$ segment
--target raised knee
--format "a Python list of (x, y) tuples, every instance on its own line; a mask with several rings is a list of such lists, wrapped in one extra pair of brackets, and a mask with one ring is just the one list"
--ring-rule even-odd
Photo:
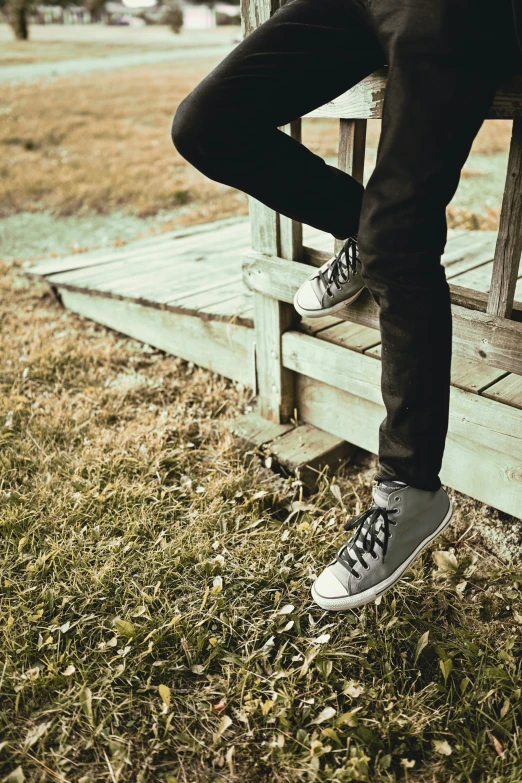
[(200, 135), (199, 124), (195, 110), (193, 98), (191, 92), (179, 105), (174, 116), (171, 129), (171, 136), (174, 146), (181, 156), (191, 162), (194, 156), (198, 139)]

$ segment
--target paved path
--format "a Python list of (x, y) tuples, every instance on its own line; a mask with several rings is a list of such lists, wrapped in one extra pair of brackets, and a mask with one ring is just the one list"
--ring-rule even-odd
[(4, 66), (0, 66), (0, 82), (34, 81), (45, 78), (100, 71), (157, 63), (180, 59), (223, 58), (236, 44), (226, 44), (191, 47), (167, 50), (126, 53), (101, 57), (88, 57), (52, 62), (43, 62)]

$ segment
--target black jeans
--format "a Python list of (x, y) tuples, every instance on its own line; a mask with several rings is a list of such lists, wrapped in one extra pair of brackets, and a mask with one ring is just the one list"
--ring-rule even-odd
[[(282, 214), (344, 239), (357, 231), (364, 279), (379, 306), (382, 343), (382, 392), (387, 414), (380, 428), (378, 478), (397, 479), (424, 490), (437, 490), (448, 421), (451, 350), (451, 316), (449, 290), (440, 260), (446, 241), (445, 209), (456, 190), (462, 166), (491, 103), (499, 80), (521, 68), (509, 0), (493, 4), (486, 0), (290, 0), (266, 22), (248, 36), (180, 103), (171, 133), (178, 152), (210, 178), (241, 189)], [(353, 178), (327, 163), (277, 128), (331, 100), (386, 63), (389, 71), (376, 167), (365, 190)]]

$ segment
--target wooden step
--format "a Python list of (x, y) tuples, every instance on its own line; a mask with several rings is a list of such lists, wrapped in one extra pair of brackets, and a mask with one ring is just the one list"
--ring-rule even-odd
[(296, 475), (308, 488), (313, 489), (316, 485), (319, 477), (326, 468), (334, 472), (356, 451), (356, 447), (340, 438), (309, 424), (294, 425), (273, 423), (253, 411), (230, 423), (230, 429), (240, 440), (244, 448), (256, 451), (266, 464), (276, 471), (288, 475)]

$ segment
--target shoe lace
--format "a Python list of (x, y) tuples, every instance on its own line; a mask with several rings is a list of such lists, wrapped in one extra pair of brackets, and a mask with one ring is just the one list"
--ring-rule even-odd
[[(394, 510), (387, 510), (377, 506), (373, 506), (361, 514), (354, 517), (347, 522), (344, 527), (345, 531), (355, 530), (355, 532), (339, 551), (335, 559), (340, 562), (348, 569), (353, 576), (360, 579), (360, 575), (356, 567), (360, 564), (366, 571), (369, 567), (363, 555), (370, 554), (375, 560), (377, 556), (374, 546), (379, 545), (383, 551), (383, 563), (388, 547), (388, 543), (390, 536), (390, 526), (395, 526), (397, 522), (390, 519), (390, 515), (397, 512)], [(382, 519), (382, 527), (377, 531), (377, 522)], [(383, 541), (378, 536), (379, 530), (383, 530)], [(361, 546), (356, 545), (359, 541)]]
[(319, 276), (329, 296), (333, 296), (331, 288), (333, 283), (339, 291), (342, 284), (346, 283), (357, 271), (357, 262), (358, 258), (356, 237), (349, 237), (330, 264), (328, 268), (319, 272)]

